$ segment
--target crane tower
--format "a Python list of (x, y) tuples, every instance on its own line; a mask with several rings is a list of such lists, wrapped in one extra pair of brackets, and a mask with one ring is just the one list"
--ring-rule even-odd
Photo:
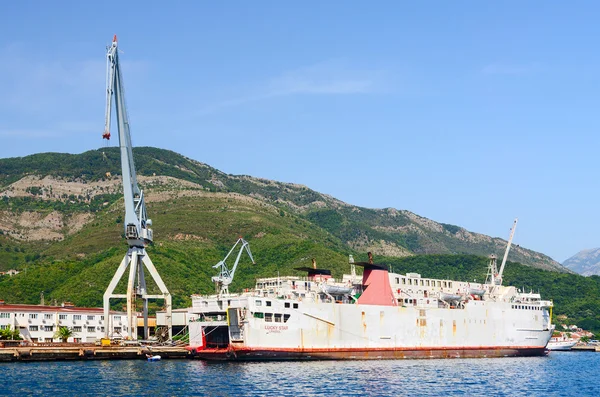
[[(109, 314), (111, 298), (127, 298), (127, 336), (132, 339), (136, 325), (132, 317), (135, 310), (135, 299), (140, 297), (143, 301), (144, 331), (144, 339), (148, 339), (148, 299), (164, 299), (169, 341), (172, 337), (171, 296), (144, 247), (153, 241), (153, 234), (150, 228), (152, 221), (147, 216), (143, 192), (138, 185), (133, 157), (129, 123), (125, 101), (122, 73), (119, 65), (117, 36), (115, 35), (111, 46), (108, 47), (107, 60), (107, 89), (104, 139), (110, 139), (110, 129), (113, 98), (118, 132), (121, 158), (123, 191), (125, 208), (124, 228), (125, 236), (129, 247), (127, 252), (120, 264), (104, 294), (103, 302), (105, 325), (105, 337), (110, 338), (112, 326)], [(162, 294), (148, 294), (144, 272), (145, 266)], [(126, 294), (114, 294), (115, 288), (129, 266), (129, 274)]]

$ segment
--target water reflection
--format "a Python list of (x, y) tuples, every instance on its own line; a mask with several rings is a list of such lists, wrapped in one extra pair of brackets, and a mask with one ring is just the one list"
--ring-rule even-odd
[(81, 395), (126, 396), (134, 395), (181, 396), (191, 395), (206, 396), (250, 395), (257, 396), (365, 395), (374, 396), (472, 395), (477, 394), (494, 396), (569, 395), (600, 395), (600, 382), (596, 374), (600, 361), (600, 355), (592, 353), (553, 353), (548, 357), (479, 359), (352, 361), (220, 363), (185, 360), (166, 360), (158, 362), (136, 361), (105, 361), (26, 363), (0, 363), (1, 394), (50, 395)]

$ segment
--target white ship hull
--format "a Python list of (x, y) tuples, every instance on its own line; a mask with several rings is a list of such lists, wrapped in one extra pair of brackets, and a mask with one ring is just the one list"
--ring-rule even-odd
[[(533, 355), (543, 355), (551, 333), (548, 316), (541, 311), (511, 309), (515, 306), (508, 303), (471, 301), (462, 309), (405, 307), (309, 302), (300, 302), (297, 309), (292, 308), (293, 302), (289, 300), (290, 308), (285, 307), (286, 300), (248, 297), (248, 312), (255, 314), (243, 320), (238, 334), (233, 336), (227, 348), (215, 348), (208, 343), (196, 347), (195, 353), (201, 358), (224, 359), (312, 359), (427, 358), (450, 357), (487, 357)], [(265, 322), (265, 318), (253, 317), (257, 313), (263, 313), (268, 300), (272, 311), (281, 315), (282, 322)], [(210, 332), (216, 329), (201, 323), (190, 323), (190, 335)], [(257, 301), (261, 302), (261, 306), (256, 306)]]
[[(291, 277), (258, 279), (256, 288), (242, 295), (192, 296), (192, 313), (197, 319), (189, 323), (190, 349), (198, 358), (224, 360), (437, 358), (522, 356), (543, 355), (552, 334), (550, 314), (551, 302), (541, 300), (539, 294), (518, 292), (514, 287), (422, 278), (417, 273), (399, 274), (389, 273), (378, 265), (362, 264), (366, 267), (361, 281), (351, 274), (336, 282), (322, 269), (309, 269), (309, 278)], [(474, 289), (484, 293), (473, 294)]]

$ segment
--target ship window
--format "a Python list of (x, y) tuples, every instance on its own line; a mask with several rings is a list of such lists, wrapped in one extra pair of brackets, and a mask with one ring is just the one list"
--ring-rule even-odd
[(266, 301), (266, 306), (271, 306), (271, 301)]
[(452, 282), (449, 282), (448, 284), (449, 288), (452, 288)]
[(409, 285), (412, 285), (412, 279), (407, 280), (409, 281)]
[(256, 306), (260, 306), (262, 305), (262, 301), (260, 300), (256, 300), (255, 302)]
[(283, 318), (285, 323), (286, 322), (289, 320), (290, 316), (289, 314), (284, 314)]
[(284, 305), (285, 308), (290, 308), (290, 302), (285, 302)]
[(253, 318), (260, 318), (260, 319), (264, 318), (264, 313), (260, 312), (255, 312), (253, 316), (255, 317)]
[(405, 285), (406, 283), (406, 279), (404, 278), (402, 278), (402, 284)]
[(398, 284), (400, 284), (400, 280), (397, 276), (395, 279), (395, 283)]
[(447, 283), (445, 280), (443, 283), (444, 288), (445, 287), (447, 287)]
[(430, 286), (430, 280), (426, 280), (426, 286)]
[(441, 287), (441, 281), (437, 281), (437, 286), (440, 287)]
[(298, 303), (293, 303), (293, 308), (296, 309), (298, 308)]
[(282, 321), (282, 315), (280, 314), (274, 314), (274, 321), (277, 322), (281, 323)]
[(265, 322), (273, 322), (273, 314), (271, 313), (265, 313)]
[(424, 286), (424, 280), (421, 279), (420, 281), (420, 285), (423, 286)]

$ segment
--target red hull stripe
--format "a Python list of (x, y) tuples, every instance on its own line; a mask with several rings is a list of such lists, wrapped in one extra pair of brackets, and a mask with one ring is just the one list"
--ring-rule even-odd
[(414, 358), (466, 358), (520, 356), (537, 356), (546, 354), (545, 347), (533, 346), (501, 346), (496, 347), (457, 347), (451, 348), (447, 347), (439, 348), (401, 348), (391, 349), (379, 348), (367, 349), (363, 348), (343, 349), (325, 349), (255, 348), (201, 349), (193, 351), (194, 356), (202, 359), (215, 360), (269, 360), (292, 359), (391, 359)]

